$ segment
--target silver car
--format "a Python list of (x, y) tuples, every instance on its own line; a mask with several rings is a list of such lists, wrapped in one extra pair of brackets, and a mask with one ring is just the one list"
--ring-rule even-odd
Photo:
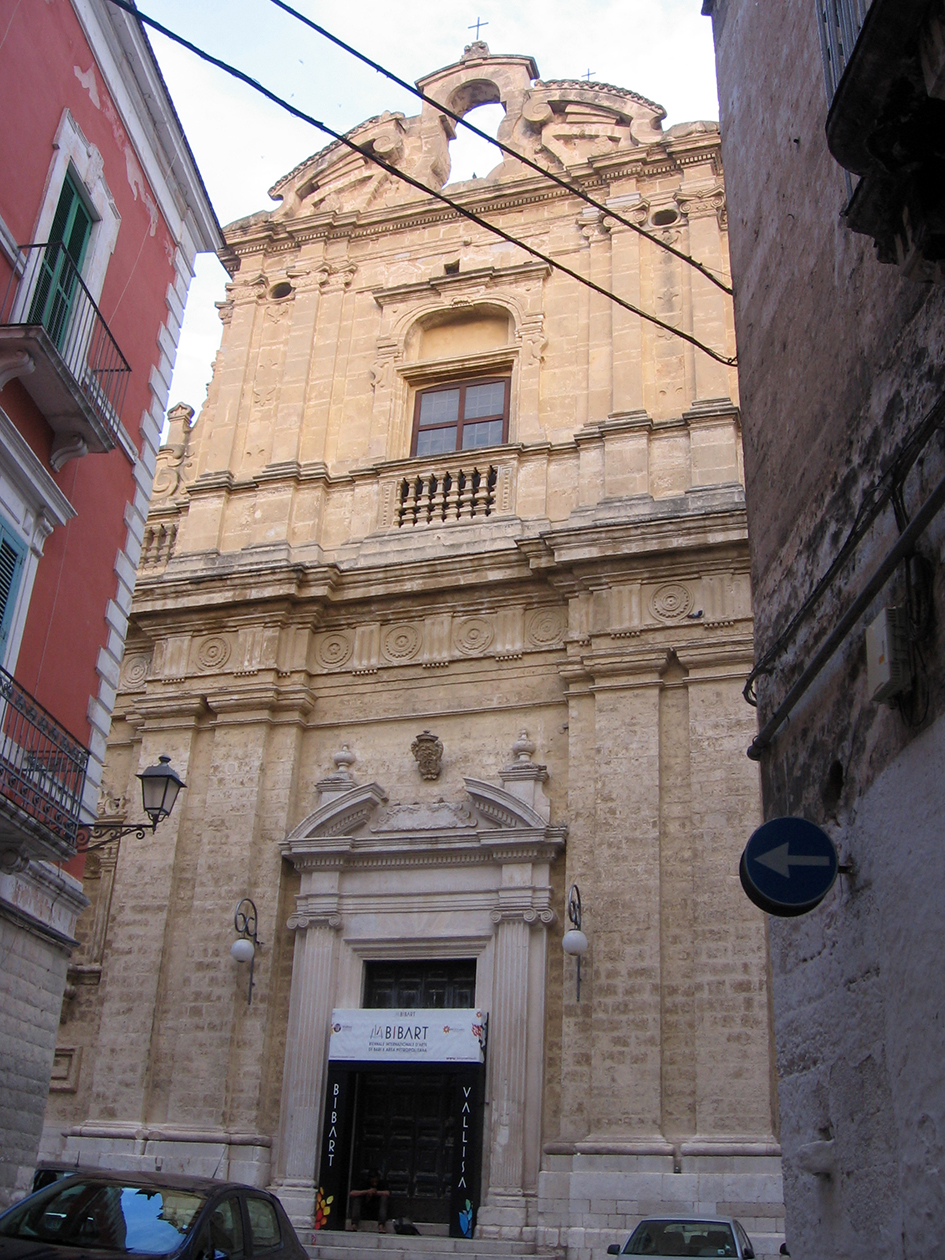
[(731, 1218), (646, 1218), (639, 1223), (624, 1245), (614, 1244), (607, 1247), (608, 1255), (639, 1255), (659, 1258), (670, 1257), (724, 1257), (733, 1260), (754, 1260), (755, 1253), (750, 1240), (740, 1222)]

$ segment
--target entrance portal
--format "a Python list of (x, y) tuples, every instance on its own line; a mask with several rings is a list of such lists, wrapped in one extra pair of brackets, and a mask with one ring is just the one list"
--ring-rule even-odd
[[(350, 1190), (367, 1188), (374, 1173), (389, 1187), (388, 1218), (408, 1217), (419, 1224), (448, 1225), (452, 1237), (471, 1237), (478, 1203), (481, 1150), (483, 1059), (487, 1019), (474, 1007), (476, 968), (475, 959), (368, 962), (365, 966), (364, 1005), (356, 1010), (333, 1010), (327, 1093), (317, 1204), (321, 1205), (315, 1228), (342, 1229), (351, 1210)], [(361, 1204), (365, 1217), (373, 1205), (369, 1199)]]

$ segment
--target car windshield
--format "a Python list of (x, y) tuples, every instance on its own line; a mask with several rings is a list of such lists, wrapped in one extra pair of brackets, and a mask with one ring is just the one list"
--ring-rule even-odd
[(632, 1234), (623, 1254), (663, 1257), (738, 1257), (732, 1228), (724, 1222), (710, 1221), (642, 1221)]
[(169, 1255), (179, 1247), (205, 1199), (201, 1193), (167, 1187), (107, 1183), (83, 1180), (56, 1183), (7, 1212), (0, 1221), (0, 1235), (61, 1245), (145, 1255)]

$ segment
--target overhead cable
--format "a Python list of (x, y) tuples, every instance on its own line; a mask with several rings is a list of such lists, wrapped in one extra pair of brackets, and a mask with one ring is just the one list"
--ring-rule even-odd
[(492, 224), (445, 194), (431, 189), (414, 177), (400, 170), (371, 151), (288, 102), (244, 72), (201, 48), (135, 7), (131, 0), (110, 0), (111, 3), (205, 61), (244, 83), (292, 115), (309, 124), (396, 178), (451, 208), (454, 212), (534, 257), (551, 268), (567, 276), (631, 313), (692, 345), (723, 366), (737, 366), (737, 359), (720, 354), (688, 333), (629, 303), (570, 268)]
[(692, 267), (727, 294), (732, 295), (733, 290), (704, 265), (621, 215), (613, 208), (596, 200), (577, 185), (546, 168), (485, 132), (430, 96), (422, 90), (397, 75), (330, 32), (283, 0), (270, 0), (274, 5), (346, 52), (477, 136), (495, 146), (501, 151), (616, 221)]

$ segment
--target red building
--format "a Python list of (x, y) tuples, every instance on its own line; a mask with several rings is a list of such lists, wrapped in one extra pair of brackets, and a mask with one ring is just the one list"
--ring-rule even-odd
[[(75, 872), (77, 829), (96, 817), (105, 748), (174, 356), (194, 255), (221, 246), (218, 224), (147, 39), (135, 19), (104, 0), (0, 1), (0, 811), (0, 1172), (0, 1207), (27, 1188), (37, 1149), (77, 913), (86, 905)], [(69, 1088), (69, 1062), (55, 1064), (54, 1087)]]

